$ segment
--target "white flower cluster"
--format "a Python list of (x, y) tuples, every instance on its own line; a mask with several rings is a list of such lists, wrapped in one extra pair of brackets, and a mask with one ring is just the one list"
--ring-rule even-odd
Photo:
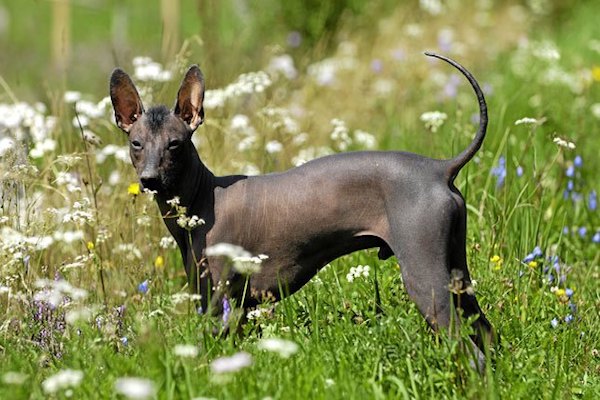
[(554, 143), (560, 147), (563, 147), (572, 150), (576, 148), (576, 147), (575, 143), (572, 142), (559, 137), (555, 137), (553, 140)]
[(352, 143), (352, 139), (350, 137), (348, 128), (343, 120), (336, 118), (330, 121), (334, 128), (330, 136), (338, 150), (343, 151), (347, 150)]
[(181, 358), (193, 358), (197, 357), (199, 353), (199, 349), (198, 346), (187, 344), (177, 344), (179, 345), (175, 345), (173, 349), (173, 353), (177, 356)]
[(123, 243), (116, 246), (112, 251), (117, 254), (124, 254), (125, 258), (130, 261), (142, 259), (142, 254), (138, 247), (132, 243)]
[(283, 358), (288, 358), (294, 354), (298, 351), (299, 347), (295, 342), (283, 339), (277, 338), (267, 338), (259, 340), (258, 347), (263, 350), (276, 353)]
[(245, 275), (249, 275), (260, 271), (261, 265), (264, 260), (268, 259), (268, 255), (261, 254), (257, 256), (253, 256), (246, 250), (240, 246), (227, 243), (220, 243), (207, 247), (205, 251), (206, 256), (219, 257), (227, 257), (232, 261), (233, 267), (237, 272)]
[(115, 392), (124, 396), (129, 399), (134, 399), (138, 400), (154, 398), (156, 394), (156, 388), (154, 382), (148, 379), (136, 377), (121, 377), (116, 380), (114, 386)]
[(267, 68), (267, 71), (274, 75), (281, 75), (288, 79), (292, 80), (296, 78), (298, 74), (294, 64), (293, 58), (287, 54), (272, 57)]
[(178, 304), (186, 302), (192, 302), (201, 300), (201, 295), (197, 294), (191, 294), (183, 292), (179, 293), (176, 293), (171, 296), (171, 300), (174, 304)]
[(424, 122), (426, 129), (427, 129), (434, 133), (441, 127), (447, 118), (447, 114), (437, 111), (424, 112), (420, 117), (420, 120)]
[(54, 307), (58, 307), (60, 305), (66, 300), (70, 302), (76, 302), (85, 299), (88, 294), (86, 290), (72, 286), (70, 283), (65, 280), (60, 280), (38, 279), (35, 283), (36, 288), (40, 289), (34, 294), (34, 300), (47, 303)]
[(304, 148), (299, 151), (297, 155), (292, 158), (292, 163), (296, 166), (301, 165), (313, 159), (328, 155), (333, 153), (333, 150), (328, 147), (323, 146), (319, 147), (312, 147)]
[(177, 224), (181, 227), (190, 230), (205, 224), (205, 221), (197, 216), (198, 215), (193, 215), (190, 217), (186, 216), (185, 214), (181, 214), (177, 219)]
[(133, 59), (134, 73), (134, 77), (139, 80), (144, 81), (152, 81), (163, 82), (170, 81), (173, 76), (172, 72), (167, 70), (163, 69), (162, 65), (157, 62), (153, 61), (150, 57), (136, 57)]
[(213, 109), (223, 107), (228, 100), (246, 95), (250, 95), (254, 93), (263, 93), (272, 83), (271, 79), (268, 74), (263, 71), (259, 71), (257, 72), (251, 72), (240, 75), (236, 81), (221, 89), (209, 90), (205, 92), (204, 105), (205, 109)]
[(65, 223), (72, 222), (78, 225), (82, 225), (86, 223), (92, 223), (95, 219), (94, 215), (91, 210), (91, 204), (89, 199), (86, 197), (79, 201), (75, 201), (72, 207), (72, 211), (67, 213), (63, 215), (62, 222)]
[(308, 66), (307, 71), (308, 75), (313, 78), (316, 84), (320, 86), (330, 86), (337, 83), (337, 74), (341, 71), (347, 71), (355, 69), (358, 63), (356, 58), (357, 48), (355, 44), (349, 41), (344, 41), (339, 44), (336, 56), (319, 61)]
[(240, 352), (231, 356), (218, 358), (212, 361), (210, 365), (212, 372), (218, 374), (229, 373), (236, 372), (248, 366), (252, 365), (252, 359), (251, 355), (245, 352)]
[(355, 267), (351, 267), (349, 272), (346, 276), (346, 278), (348, 282), (352, 282), (356, 279), (360, 278), (361, 277), (365, 277), (365, 278), (369, 276), (370, 268), (368, 265), (364, 266), (363, 265), (359, 265)]
[(116, 159), (125, 163), (130, 164), (131, 162), (129, 154), (129, 148), (126, 146), (119, 146), (112, 144), (108, 144), (96, 153), (96, 163), (100, 164), (104, 163), (108, 156), (112, 156)]
[(51, 134), (55, 127), (57, 122), (56, 116), (46, 116), (46, 107), (41, 103), (37, 103), (32, 106), (23, 102), (12, 104), (6, 104), (0, 103), (0, 138), (0, 157), (15, 148), (17, 142), (31, 139), (33, 144), (29, 154), (34, 158), (41, 158), (43, 155), (56, 149), (56, 141), (51, 138)]
[(165, 249), (175, 249), (177, 246), (176, 242), (173, 237), (169, 236), (165, 236), (161, 238), (159, 242), (159, 247)]
[[(82, 380), (84, 375), (82, 371), (69, 369), (65, 369), (49, 377), (42, 382), (42, 388), (46, 394), (52, 394), (57, 392), (61, 390), (79, 386)], [(64, 394), (68, 397), (66, 393)]]

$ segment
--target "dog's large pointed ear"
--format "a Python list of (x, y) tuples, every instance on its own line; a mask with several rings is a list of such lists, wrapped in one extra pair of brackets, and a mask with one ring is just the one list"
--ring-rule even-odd
[(204, 117), (203, 101), (204, 97), (205, 85), (203, 75), (201, 71), (197, 65), (192, 65), (187, 72), (178, 91), (176, 103), (174, 110), (174, 114), (180, 117), (190, 128), (192, 132), (203, 123)]
[(135, 121), (139, 119), (144, 111), (143, 105), (137, 90), (130, 77), (122, 70), (118, 68), (112, 72), (110, 83), (110, 94), (115, 114), (115, 119), (117, 124), (124, 132), (129, 133), (132, 125)]

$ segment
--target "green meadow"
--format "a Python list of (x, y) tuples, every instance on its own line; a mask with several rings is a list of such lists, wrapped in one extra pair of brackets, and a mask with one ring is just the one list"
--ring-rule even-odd
[[(600, 399), (600, 213), (596, 205), (600, 185), (600, 29), (597, 2), (522, 0), (368, 2), (360, 0), (263, 2), (241, 0), (152, 2), (103, 0), (48, 2), (26, 0), (0, 3), (0, 329), (0, 399), (76, 398), (237, 399), (418, 399), (463, 398)], [(223, 321), (197, 312), (196, 298), (188, 290), (180, 255), (164, 224), (152, 196), (139, 190), (125, 135), (115, 126), (107, 79), (117, 65), (133, 76), (145, 104), (174, 104), (177, 88), (189, 64), (199, 64), (206, 78), (205, 121), (192, 138), (204, 163), (217, 175), (267, 173), (286, 170), (316, 157), (340, 152), (364, 150), (403, 150), (438, 158), (452, 158), (470, 143), (477, 128), (477, 102), (467, 82), (452, 67), (424, 56), (426, 49), (454, 58), (473, 73), (486, 93), (490, 120), (485, 145), (454, 181), (466, 199), (468, 212), (467, 253), (473, 288), (486, 315), (502, 337), (490, 353), (485, 373), (479, 375), (463, 345), (472, 329), (466, 322), (458, 332), (433, 334), (405, 292), (397, 259), (379, 260), (375, 249), (354, 253), (332, 262), (296, 294), (253, 311), (238, 336), (216, 337), (210, 333)], [(377, 313), (374, 284), (380, 287), (383, 313)]]

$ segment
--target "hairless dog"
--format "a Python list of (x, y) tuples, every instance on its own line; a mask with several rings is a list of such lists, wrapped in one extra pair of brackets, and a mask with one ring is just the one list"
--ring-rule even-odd
[[(244, 308), (254, 307), (267, 297), (277, 300), (298, 290), (326, 264), (343, 255), (362, 249), (379, 248), (379, 259), (397, 256), (407, 293), (433, 329), (448, 328), (456, 319), (455, 308), (462, 309), (463, 317), (475, 317), (473, 343), (480, 367), (484, 363), (482, 348), (492, 337), (492, 327), (484, 315), (471, 289), (466, 254), (466, 202), (453, 182), (461, 168), (476, 154), (485, 137), (488, 119), (484, 96), (475, 78), (461, 65), (442, 55), (425, 53), (447, 62), (459, 70), (469, 81), (478, 99), (480, 115), (479, 128), (472, 143), (454, 159), (439, 160), (401, 151), (367, 151), (336, 154), (313, 160), (285, 172), (256, 176), (215, 176), (202, 162), (191, 139), (193, 133), (203, 121), (204, 78), (197, 65), (191, 66), (182, 81), (173, 111), (162, 105), (145, 110), (134, 83), (124, 71), (115, 68), (110, 79), (110, 92), (117, 125), (128, 135), (131, 158), (143, 187), (157, 192), (155, 197), (166, 225), (179, 246), (190, 286), (201, 295), (202, 309), (221, 314), (223, 298), (234, 299)], [(260, 270), (249, 276), (236, 272), (224, 256), (206, 255), (206, 249), (221, 242), (240, 246), (252, 254), (265, 254)], [(179, 226), (173, 217), (173, 207), (169, 200), (177, 196), (188, 214), (197, 216), (205, 222), (192, 229)]]

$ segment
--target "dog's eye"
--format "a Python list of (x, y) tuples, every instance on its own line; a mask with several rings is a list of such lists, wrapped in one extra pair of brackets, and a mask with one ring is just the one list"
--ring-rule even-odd
[(142, 149), (142, 146), (140, 142), (136, 140), (133, 140), (131, 143), (132, 148), (136, 150), (138, 150)]
[(171, 140), (168, 145), (169, 149), (172, 150), (176, 149), (180, 146), (181, 142), (180, 140), (174, 139), (175, 140)]

